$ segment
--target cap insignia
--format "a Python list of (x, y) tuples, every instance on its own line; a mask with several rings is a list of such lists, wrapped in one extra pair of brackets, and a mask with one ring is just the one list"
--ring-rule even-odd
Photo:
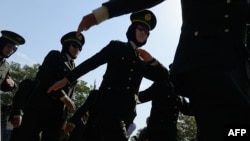
[(82, 36), (78, 36), (76, 37), (80, 40), (82, 40)]
[(150, 21), (152, 17), (151, 14), (145, 14), (145, 17), (144, 17), (146, 21)]

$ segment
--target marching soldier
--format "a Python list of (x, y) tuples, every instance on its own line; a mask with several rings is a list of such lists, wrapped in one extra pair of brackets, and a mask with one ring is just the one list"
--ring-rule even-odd
[(147, 137), (148, 141), (164, 141), (168, 140), (173, 141), (177, 141), (177, 122), (179, 114), (179, 112), (181, 112), (186, 115), (192, 115), (191, 109), (189, 104), (185, 98), (178, 95), (174, 93), (173, 86), (169, 81), (168, 79), (164, 81), (154, 82), (150, 87), (143, 91), (140, 91), (138, 95), (138, 99), (140, 103), (144, 103), (150, 101), (152, 101), (150, 116), (148, 117), (146, 137)]
[[(15, 53), (18, 48), (19, 45), (23, 45), (25, 43), (25, 39), (20, 35), (16, 33), (11, 31), (4, 30), (2, 31), (1, 32), (2, 36), (0, 38), (0, 90), (5, 92), (8, 91), (14, 90), (16, 87), (16, 85), (14, 81), (13, 81), (9, 72), (10, 72), (10, 66), (6, 59), (10, 57), (11, 55)], [(2, 137), (1, 135), (1, 140), (6, 140), (5, 137), (7, 125), (8, 120), (9, 112), (5, 112), (10, 110), (6, 110), (1, 116), (1, 131)], [(2, 109), (6, 109), (3, 107), (2, 103), (1, 105)]]
[(62, 130), (62, 127), (66, 119), (68, 110), (74, 110), (75, 106), (71, 98), (76, 84), (76, 80), (70, 84), (67, 85), (58, 91), (55, 91), (49, 94), (45, 93), (50, 85), (63, 78), (66, 74), (70, 72), (75, 68), (74, 61), (78, 56), (81, 51), (85, 41), (83, 35), (77, 37), (75, 32), (70, 32), (61, 37), (62, 51), (53, 50), (48, 53), (38, 71), (36, 79), (38, 80), (38, 85), (37, 85), (28, 102), (28, 106), (24, 109), (24, 113), (22, 118), (22, 122), (18, 130), (18, 134), (12, 136), (14, 141), (15, 140), (36, 141), (41, 134), (41, 141), (59, 141), (59, 137)]
[(144, 10), (137, 13), (131, 14), (130, 18), (132, 22), (128, 29), (126, 34), (127, 36), (128, 42), (112, 41), (98, 53), (80, 64), (77, 68), (70, 73), (64, 78), (57, 82), (48, 89), (48, 93), (56, 91), (63, 87), (68, 83), (72, 82), (83, 75), (103, 64), (107, 64), (107, 68), (103, 77), (103, 80), (99, 89), (99, 108), (98, 108), (100, 117), (98, 121), (98, 125), (101, 133), (99, 137), (102, 137), (104, 141), (128, 141), (126, 126), (132, 123), (135, 116), (135, 110), (136, 104), (135, 95), (138, 91), (142, 78), (144, 77), (151, 80), (160, 80), (165, 74), (167, 68), (164, 67), (148, 53), (144, 50), (140, 49), (146, 42), (148, 38), (150, 30), (154, 29), (156, 22), (156, 17), (150, 10)]
[[(98, 104), (97, 102), (99, 94), (98, 90), (91, 90), (84, 104), (79, 107), (72, 117), (70, 117), (64, 129), (65, 134), (70, 134), (70, 136), (69, 140), (72, 140), (76, 138), (76, 137), (80, 140), (86, 141), (89, 140), (94, 140), (92, 139), (98, 137), (98, 134), (93, 130), (95, 126), (97, 126), (95, 122), (97, 116), (98, 116), (95, 109)], [(88, 120), (86, 120), (86, 122), (81, 128), (83, 129), (80, 129), (81, 132), (77, 132), (77, 130), (79, 130), (79, 125), (82, 125), (82, 117), (86, 116), (84, 115), (88, 115)]]
[(11, 31), (3, 30), (2, 32), (1, 30), (2, 35), (0, 38), (0, 90), (3, 91), (9, 91), (15, 89), (15, 84), (13, 80), (11, 78), (9, 73), (10, 69), (9, 63), (5, 60), (8, 58), (13, 54), (15, 53), (18, 48), (19, 45), (23, 45), (25, 43), (25, 39), (20, 35), (16, 33)]

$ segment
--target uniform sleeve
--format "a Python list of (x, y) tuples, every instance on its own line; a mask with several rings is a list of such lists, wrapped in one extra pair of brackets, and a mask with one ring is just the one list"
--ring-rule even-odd
[(169, 73), (168, 69), (164, 66), (158, 61), (157, 60), (152, 63), (154, 64), (150, 63), (146, 63), (146, 67), (147, 65), (146, 70), (144, 76), (144, 77), (148, 79), (156, 82), (157, 80), (157, 82), (161, 81), (165, 81), (165, 80), (169, 79)]
[(33, 91), (36, 85), (36, 81), (35, 81), (31, 79), (26, 79), (22, 81), (19, 85), (18, 89), (13, 98), (12, 102), (12, 106), (11, 117), (10, 115), (11, 119), (14, 115), (23, 115), (23, 110), (27, 103), (28, 101), (29, 103), (29, 99), (31, 95), (32, 93), (33, 95)]
[(11, 76), (10, 73), (10, 67), (8, 62), (5, 62), (5, 68), (4, 68), (2, 73), (4, 73), (3, 77), (5, 77), (1, 85), (1, 91), (8, 92), (6, 91), (11, 91), (17, 88), (16, 85), (15, 81), (14, 84), (13, 88), (12, 86), (11, 88), (7, 82), (7, 78)]
[(157, 5), (165, 0), (111, 0), (109, 1), (104, 3), (101, 5), (108, 7), (109, 14), (109, 18), (110, 18), (133, 12), (145, 9), (150, 8)]
[(153, 96), (156, 92), (156, 88), (155, 83), (153, 84), (148, 88), (144, 90), (139, 92), (138, 97), (140, 103), (144, 103), (152, 100), (153, 98)]
[[(64, 78), (63, 77), (67, 74), (66, 73), (64, 70), (64, 61), (63, 61), (61, 53), (58, 51), (50, 51), (46, 56), (42, 64), (39, 69), (37, 76), (38, 79), (40, 83), (39, 85), (44, 92), (53, 84), (57, 81)], [(54, 91), (52, 92), (51, 92), (50, 96), (52, 96), (52, 98), (57, 98), (57, 99), (65, 95), (60, 91)]]
[(109, 44), (101, 50), (101, 51), (97, 53), (93, 56), (83, 62), (79, 65), (72, 71), (68, 74), (66, 76), (67, 79), (71, 82), (75, 81), (77, 79), (83, 75), (96, 68), (106, 63), (108, 63), (107, 62), (111, 55), (112, 57), (112, 42)]
[(90, 112), (92, 109), (95, 103), (95, 100), (98, 94), (99, 93), (95, 90), (92, 90), (88, 97), (87, 98), (84, 104), (80, 106), (74, 114), (69, 120), (69, 122), (71, 122), (75, 124), (76, 124), (80, 121), (82, 116), (87, 112)]
[(51, 85), (58, 80), (60, 79), (56, 77), (59, 75), (57, 74), (58, 72), (56, 68), (54, 67), (58, 67), (58, 64), (61, 63), (59, 58), (61, 57), (60, 54), (60, 52), (52, 51), (47, 54), (47, 55), (44, 59), (44, 60), (40, 68), (37, 76), (40, 82), (43, 87), (47, 88)]
[(89, 107), (88, 102), (88, 100), (86, 100), (86, 102), (78, 108), (76, 112), (74, 114), (69, 120), (69, 122), (76, 124), (80, 121), (81, 121), (81, 117), (88, 111), (88, 105)]
[[(11, 91), (16, 89), (16, 84), (14, 84), (14, 86), (12, 87), (9, 86), (7, 82), (7, 77), (10, 76), (9, 72), (7, 74), (1, 86), (1, 91), (7, 92), (7, 91)], [(15, 83), (15, 82), (14, 83)]]

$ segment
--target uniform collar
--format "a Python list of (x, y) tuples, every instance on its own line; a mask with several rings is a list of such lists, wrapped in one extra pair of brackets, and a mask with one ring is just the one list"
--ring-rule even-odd
[(68, 61), (73, 60), (75, 60), (71, 58), (73, 57), (69, 57), (71, 56), (67, 53), (65, 53)]
[(136, 45), (133, 41), (129, 41), (130, 45), (133, 49), (135, 54), (135, 56), (139, 57), (142, 61), (143, 59), (137, 54), (136, 49), (140, 47), (136, 46)]
[(138, 48), (134, 42), (133, 41), (129, 41), (130, 44), (134, 50)]
[(74, 69), (75, 66), (73, 62), (74, 62), (74, 58), (73, 60), (71, 56), (70, 58), (70, 55), (66, 53), (65, 54), (65, 55), (67, 59), (64, 63), (70, 70)]

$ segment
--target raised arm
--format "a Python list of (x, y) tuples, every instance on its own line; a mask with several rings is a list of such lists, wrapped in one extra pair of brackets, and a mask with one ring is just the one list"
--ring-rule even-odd
[(77, 34), (80, 35), (80, 32), (87, 30), (91, 27), (100, 23), (108, 19), (126, 14), (133, 12), (138, 11), (149, 8), (155, 6), (164, 1), (165, 0), (110, 0), (110, 1), (103, 3), (102, 6), (94, 10), (93, 11), (93, 12), (83, 16), (82, 20), (79, 25), (77, 30)]

